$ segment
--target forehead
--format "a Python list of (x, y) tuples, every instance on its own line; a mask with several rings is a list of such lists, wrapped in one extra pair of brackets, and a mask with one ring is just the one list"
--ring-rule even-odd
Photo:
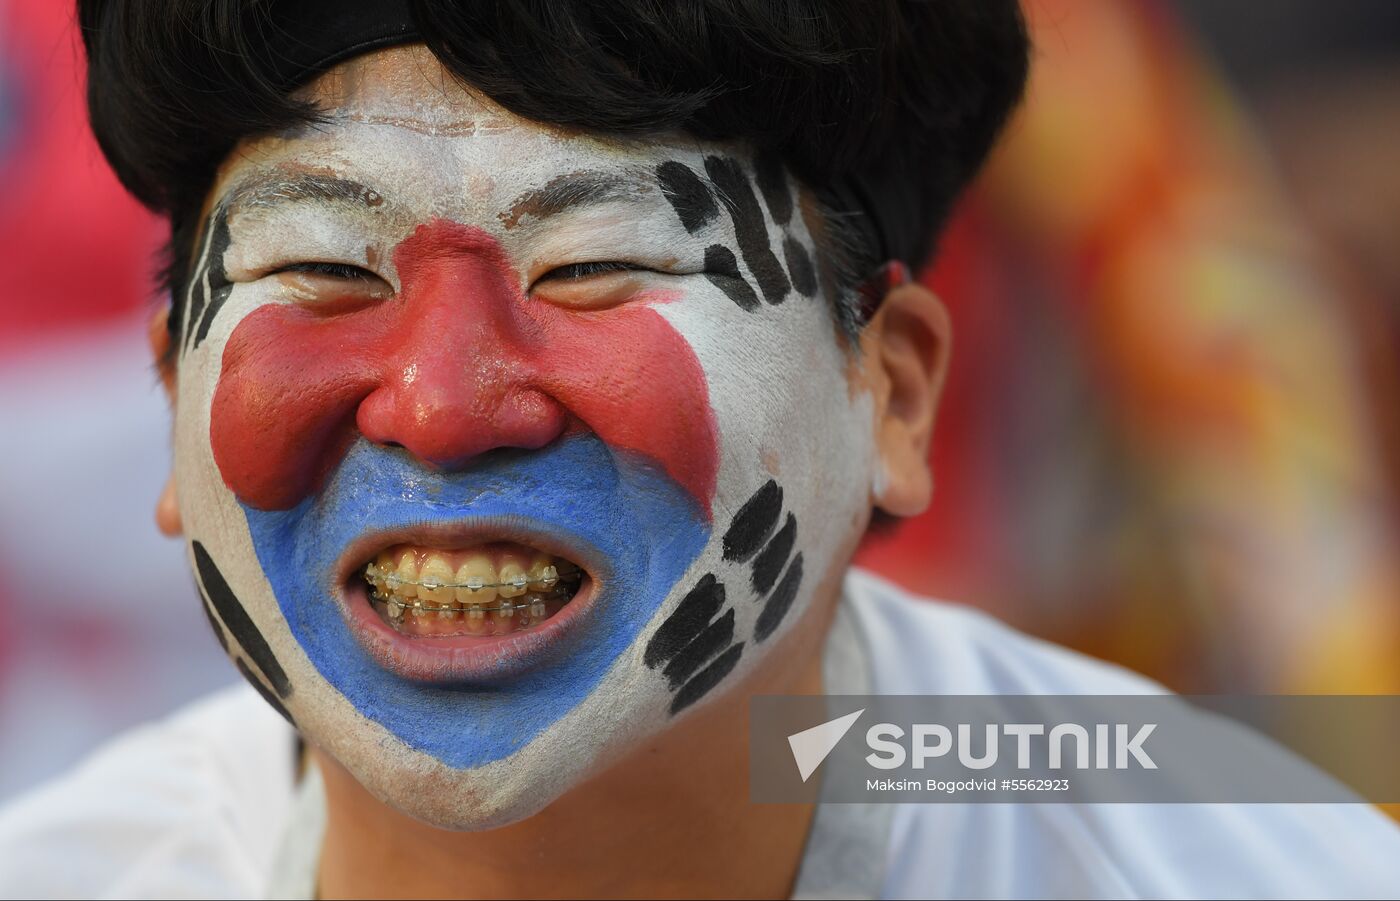
[[(656, 182), (646, 175), (665, 160), (700, 158), (705, 145), (683, 136), (620, 140), (545, 125), (518, 117), (456, 80), (426, 47), (415, 45), (380, 50), (342, 63), (297, 93), (323, 111), (322, 120), (244, 143), (221, 169), (214, 196), (229, 195), (249, 207), (288, 197), (288, 180), (295, 178), (294, 192), (317, 192), (315, 178), (353, 179), (365, 189), (361, 199), (377, 205), (387, 198), (421, 216), (436, 215), (463, 220), (493, 216), (509, 227), (533, 212), (590, 194), (643, 199), (656, 193)], [(525, 194), (526, 189), (551, 187), (551, 191)], [(346, 190), (341, 184), (326, 193)]]

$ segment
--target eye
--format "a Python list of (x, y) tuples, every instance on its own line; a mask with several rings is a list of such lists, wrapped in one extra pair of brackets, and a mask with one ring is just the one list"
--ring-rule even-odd
[(276, 279), (291, 298), (300, 303), (321, 307), (326, 312), (335, 312), (348, 305), (347, 310), (368, 301), (374, 301), (391, 297), (394, 290), (382, 277), (364, 268), (350, 264), (320, 261), (302, 261), (282, 266), (266, 274)]
[(576, 310), (603, 310), (626, 302), (644, 290), (643, 277), (657, 272), (649, 267), (621, 261), (590, 261), (557, 266), (535, 279), (530, 289), (533, 295), (554, 305)]
[(295, 273), (305, 273), (325, 276), (338, 279), (367, 281), (372, 279), (379, 280), (378, 276), (360, 267), (348, 264), (325, 262), (298, 262), (277, 269), (268, 274)]
[(592, 276), (620, 272), (631, 272), (648, 271), (643, 267), (635, 264), (618, 261), (592, 261), (570, 264), (554, 268), (538, 278), (537, 283), (546, 281), (584, 279)]

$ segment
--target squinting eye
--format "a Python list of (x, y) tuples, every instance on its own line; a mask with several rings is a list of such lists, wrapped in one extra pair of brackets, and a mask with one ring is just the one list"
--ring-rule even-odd
[(290, 297), (301, 303), (314, 305), (328, 313), (355, 308), (366, 302), (384, 299), (393, 296), (393, 289), (383, 278), (364, 268), (350, 264), (314, 261), (292, 263), (267, 273), (276, 278)]
[(380, 278), (360, 267), (347, 264), (324, 262), (300, 262), (281, 267), (268, 274), (293, 273), (303, 273), (321, 275), (339, 279), (367, 281)]
[(618, 261), (590, 261), (559, 266), (540, 275), (531, 286), (531, 295), (557, 306), (578, 310), (602, 310), (625, 303), (643, 291), (650, 276), (665, 274), (643, 265)]
[(644, 267), (628, 263), (616, 261), (598, 261), (569, 264), (552, 269), (540, 277), (537, 282), (553, 280), (580, 279), (595, 275), (617, 272), (644, 271)]

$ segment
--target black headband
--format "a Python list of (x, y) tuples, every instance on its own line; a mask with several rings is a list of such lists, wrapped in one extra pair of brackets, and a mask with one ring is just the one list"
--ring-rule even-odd
[[(279, 87), (289, 91), (345, 60), (368, 51), (423, 40), (406, 0), (298, 0), (272, 4), (272, 27), (266, 45)], [(827, 204), (846, 217), (875, 251), (872, 263), (908, 258), (918, 250), (899, 247), (895, 238), (902, 230), (897, 222), (883, 221), (899, 217), (893, 212), (907, 204), (907, 198), (874, 196), (889, 193), (876, 184), (850, 178), (817, 187)]]
[(278, 84), (285, 90), (291, 90), (346, 59), (372, 50), (421, 40), (420, 32), (411, 15), (406, 0), (297, 0), (273, 4), (267, 47)]

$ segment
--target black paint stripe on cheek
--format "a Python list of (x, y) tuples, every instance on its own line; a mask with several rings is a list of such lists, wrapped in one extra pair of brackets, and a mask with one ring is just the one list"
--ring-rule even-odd
[(771, 248), (766, 221), (747, 177), (736, 160), (711, 156), (706, 158), (705, 165), (710, 179), (727, 199), (739, 246), (745, 262), (757, 281), (765, 300), (771, 304), (781, 303), (789, 291), (789, 282)]
[(682, 687), (673, 698), (669, 711), (674, 715), (697, 701), (712, 689), (733, 670), (741, 655), (744, 644), (739, 642), (715, 660)]
[(815, 270), (806, 248), (795, 237), (787, 236), (783, 245), (785, 261), (794, 287), (802, 296), (809, 298), (815, 296), (817, 285)]
[(263, 673), (274, 691), (283, 699), (291, 694), (291, 687), (287, 676), (264, 638), (229, 587), (208, 553), (200, 542), (196, 541), (192, 543), (198, 573), (207, 595), (232, 637)]
[(731, 608), (723, 616), (712, 623), (671, 660), (663, 672), (673, 690), (694, 675), (697, 670), (731, 643), (734, 635), (735, 611)]
[(198, 329), (194, 337), (192, 349), (197, 349), (206, 337), (211, 324), (232, 291), (232, 285), (227, 276), (223, 261), (230, 242), (229, 228), (226, 213), (221, 213), (216, 227), (210, 252), (208, 274), (210, 293), (209, 301), (201, 316)]
[(202, 599), (201, 606), (219, 644), (226, 654), (230, 651), (227, 638), (222, 627), (215, 616), (210, 602), (201, 585), (199, 591)]
[(644, 664), (654, 669), (670, 660), (678, 654), (702, 632), (724, 603), (725, 589), (712, 573), (706, 573), (678, 605), (676, 610), (664, 621), (650, 640), (644, 653)]
[(189, 284), (183, 316), (181, 338), (179, 349), (182, 353), (187, 350), (198, 320), (207, 302), (207, 295), (205, 291), (204, 278), (207, 268), (209, 246), (213, 238), (215, 214), (211, 214), (204, 226), (204, 234), (198, 252), (194, 258), (197, 263)]
[(755, 629), (755, 639), (761, 642), (771, 635), (788, 612), (799, 589), (803, 575), (803, 555), (799, 552), (794, 558), (783, 578), (768, 600), (758, 618)]
[(242, 675), (266, 702), (290, 724), (295, 728), (295, 723), (284, 705), (263, 684), (252, 672), (241, 658), (234, 658), (235, 666)]
[(783, 492), (774, 480), (770, 479), (740, 508), (722, 540), (723, 556), (726, 561), (745, 562), (755, 554), (768, 538), (777, 524), (781, 511)]
[(755, 161), (756, 180), (772, 218), (778, 225), (785, 225), (790, 221), (793, 210), (793, 201), (787, 182), (781, 160), (775, 155), (765, 153), (758, 156)]
[(783, 526), (767, 545), (754, 561), (751, 584), (755, 592), (761, 595), (766, 594), (777, 579), (787, 561), (795, 542), (796, 532), (796, 519), (790, 512)]
[(688, 166), (676, 161), (667, 161), (657, 166), (656, 173), (663, 194), (667, 197), (683, 225), (689, 233), (693, 234), (714, 220), (720, 210), (709, 188)]
[(728, 247), (716, 244), (706, 248), (704, 256), (705, 277), (713, 284), (720, 289), (743, 310), (751, 312), (759, 308), (760, 299), (739, 270), (736, 257)]

